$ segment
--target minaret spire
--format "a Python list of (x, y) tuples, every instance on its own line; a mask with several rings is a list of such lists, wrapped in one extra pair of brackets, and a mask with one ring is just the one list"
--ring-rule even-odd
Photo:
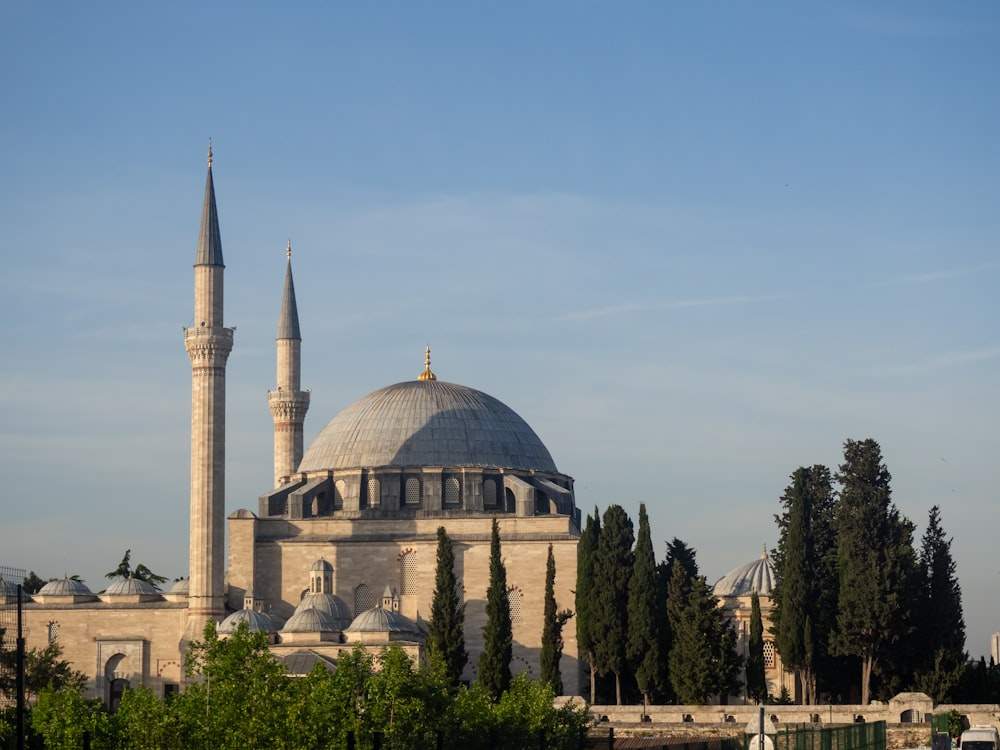
[(186, 349), (192, 363), (192, 419), (190, 505), (190, 584), (186, 638), (199, 637), (208, 619), (219, 620), (224, 616), (223, 590), (224, 580), (225, 436), (225, 376), (227, 360), (233, 344), (233, 329), (223, 326), (223, 279), (224, 267), (212, 171), (212, 147), (209, 143), (208, 170), (198, 246), (194, 268), (194, 324), (184, 331)]
[(276, 338), (277, 360), (277, 389), (268, 393), (268, 400), (274, 424), (274, 479), (276, 488), (286, 481), (297, 469), (303, 454), (303, 423), (309, 404), (310, 393), (300, 389), (301, 357), (301, 338), (291, 265), (291, 244), (289, 240), (286, 252), (286, 269), (283, 293)]

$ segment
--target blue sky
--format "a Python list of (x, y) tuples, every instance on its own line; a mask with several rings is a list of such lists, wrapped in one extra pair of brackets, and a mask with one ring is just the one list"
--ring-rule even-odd
[(52, 576), (81, 573), (96, 590), (124, 552), (171, 578), (186, 574), (190, 371), (180, 329), (192, 321), (192, 271), (210, 136), (226, 264), (226, 316), (238, 330), (229, 368), (228, 510), (251, 507), (271, 483), (271, 426), (265, 391), (274, 385), (274, 339), (287, 240), (291, 243), (304, 341), (303, 385), (312, 389), (307, 441), (341, 408), (376, 388), (418, 375), (428, 342), (437, 376), (496, 395), (528, 420), (575, 483), (580, 507), (648, 504), (658, 556), (675, 535), (697, 548), (702, 571), (713, 581), (777, 542), (773, 518), (790, 473), (799, 465), (839, 464), (844, 439), (878, 439), (893, 479), (894, 501), (922, 532), (930, 506), (940, 504), (964, 592), (970, 652), (979, 656), (1000, 624), (996, 543), (1000, 473), (999, 138), (1000, 7), (993, 3), (463, 3), (121, 4), (7, 3), (0, 8), (0, 219), (6, 243), (0, 287), (7, 348), (0, 362), (0, 475), (3, 479), (2, 562)]

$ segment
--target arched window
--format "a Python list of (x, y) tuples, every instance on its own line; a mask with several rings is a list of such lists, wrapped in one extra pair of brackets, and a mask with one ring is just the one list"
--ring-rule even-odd
[(399, 558), (399, 591), (400, 595), (412, 595), (416, 594), (418, 590), (417, 577), (417, 565), (416, 552), (412, 551), (407, 551)]
[(378, 507), (381, 503), (381, 484), (379, 480), (374, 478), (369, 478), (367, 484), (367, 501), (369, 507)]
[(444, 504), (454, 506), (460, 504), (461, 498), (460, 483), (458, 478), (454, 476), (450, 476), (445, 479), (444, 486)]
[(375, 604), (375, 600), (371, 591), (367, 585), (363, 583), (354, 590), (354, 613), (355, 617), (366, 611), (374, 608)]
[(421, 492), (420, 481), (417, 477), (410, 477), (405, 480), (404, 502), (408, 505), (419, 505), (421, 500), (420, 496)]
[(483, 501), (485, 507), (495, 507), (497, 502), (497, 482), (493, 479), (488, 479), (484, 481), (483, 488)]

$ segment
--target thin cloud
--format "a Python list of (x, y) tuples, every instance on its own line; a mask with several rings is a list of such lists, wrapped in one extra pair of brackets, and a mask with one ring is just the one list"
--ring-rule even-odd
[(792, 298), (792, 295), (764, 295), (760, 296), (746, 295), (686, 300), (679, 300), (657, 303), (625, 303), (618, 305), (566, 313), (555, 317), (554, 320), (561, 321), (575, 322), (593, 320), (598, 318), (629, 314), (637, 312), (646, 312), (705, 307), (713, 307), (760, 303)]
[(991, 262), (976, 266), (928, 272), (903, 276), (876, 283), (876, 287), (928, 284), (971, 275), (993, 270), (1000, 267), (1000, 262)]
[(921, 362), (885, 366), (873, 369), (871, 373), (877, 376), (894, 376), (915, 374), (981, 362), (1000, 358), (1000, 345), (969, 351), (951, 352), (938, 355)]

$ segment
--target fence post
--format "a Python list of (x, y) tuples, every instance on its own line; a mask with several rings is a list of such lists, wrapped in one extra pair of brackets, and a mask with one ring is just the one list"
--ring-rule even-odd
[(82, 743), (83, 750), (90, 750), (91, 746), (91, 736), (89, 730), (84, 730), (82, 738)]
[(381, 750), (382, 746), (383, 734), (382, 732), (373, 732), (372, 738), (373, 742), (373, 750)]
[(609, 750), (614, 750), (615, 743), (614, 738), (614, 728), (609, 726), (609, 739), (608, 746)]
[(444, 750), (444, 731), (439, 729), (436, 733), (436, 750)]
[(355, 750), (355, 736), (353, 731), (348, 731), (346, 739), (346, 750)]

